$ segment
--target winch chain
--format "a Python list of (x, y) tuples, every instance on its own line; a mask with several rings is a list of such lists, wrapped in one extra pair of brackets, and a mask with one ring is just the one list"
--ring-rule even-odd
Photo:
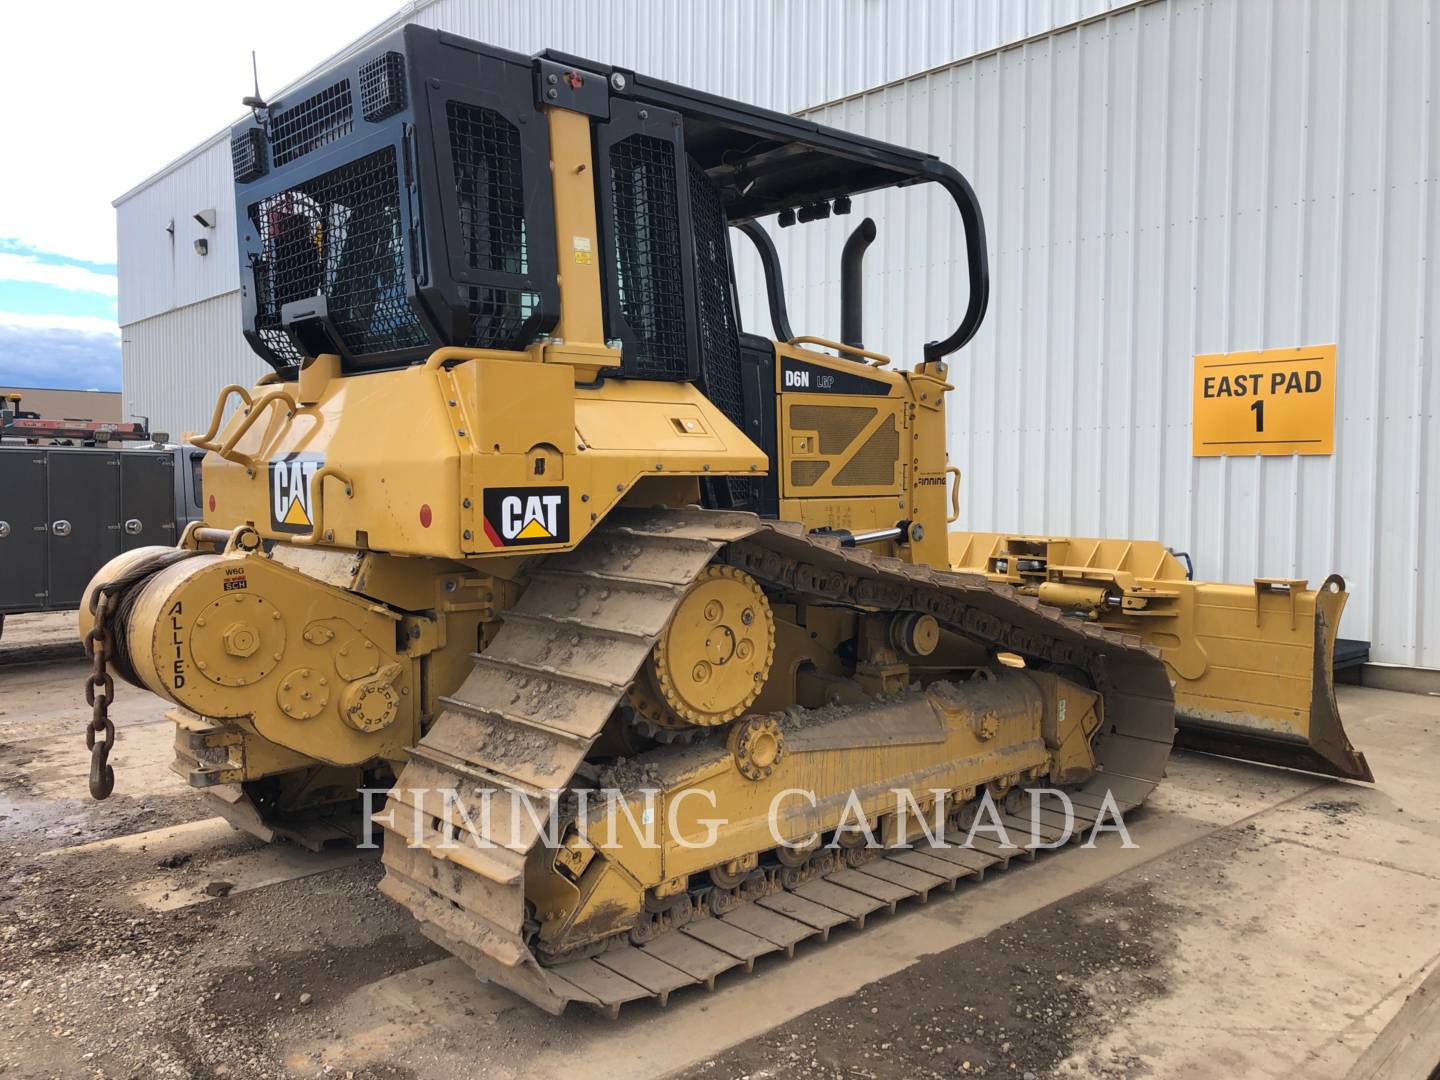
[(84, 638), (84, 651), (92, 666), (85, 685), (85, 700), (92, 709), (92, 715), (86, 729), (86, 745), (91, 754), (89, 789), (94, 800), (104, 800), (112, 793), (114, 785), (114, 771), (107, 761), (116, 739), (116, 729), (108, 714), (108, 707), (114, 695), (114, 680), (107, 668), (112, 655), (112, 642), (109, 623), (109, 606), (112, 596), (104, 589), (98, 589), (94, 603), (94, 623)]
[(118, 654), (111, 621), (118, 618), (123, 630), (127, 610), (138, 590), (148, 579), (178, 562), (202, 554), (198, 549), (177, 547), (169, 549), (157, 549), (140, 557), (118, 576), (95, 589), (89, 602), (95, 620), (83, 640), (85, 654), (92, 666), (85, 685), (85, 699), (93, 711), (86, 732), (86, 744), (92, 755), (89, 786), (93, 799), (103, 800), (112, 793), (115, 778), (107, 759), (116, 741), (116, 730), (108, 715), (108, 708), (114, 696), (113, 668), (134, 683), (122, 637)]

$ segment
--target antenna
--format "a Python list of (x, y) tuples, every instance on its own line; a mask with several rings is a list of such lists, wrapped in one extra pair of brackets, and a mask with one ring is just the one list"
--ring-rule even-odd
[(252, 72), (254, 79), (254, 95), (242, 98), (242, 104), (250, 108), (254, 114), (256, 121), (260, 120), (259, 112), (263, 109), (268, 109), (268, 105), (260, 95), (258, 75), (258, 67), (255, 50), (252, 50)]

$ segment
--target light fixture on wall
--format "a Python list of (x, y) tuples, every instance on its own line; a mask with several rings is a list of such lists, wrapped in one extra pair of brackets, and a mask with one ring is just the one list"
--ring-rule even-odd
[(203, 256), (208, 255), (208, 239), (201, 237), (194, 240), (194, 250), (198, 255)]
[(196, 221), (202, 226), (208, 229), (215, 228), (218, 219), (216, 209), (212, 208), (207, 208), (195, 212), (193, 216)]

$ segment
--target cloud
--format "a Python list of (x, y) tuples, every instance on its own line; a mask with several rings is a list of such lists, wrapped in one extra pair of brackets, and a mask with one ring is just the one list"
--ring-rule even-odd
[(70, 262), (47, 262), (34, 255), (0, 251), (0, 283), (14, 281), (45, 285), (67, 290), (96, 293), (114, 297), (118, 291), (118, 280), (114, 273), (105, 274)]
[(38, 314), (0, 311), (0, 330), (42, 331), (51, 330), (86, 336), (109, 337), (118, 341), (120, 333), (118, 325), (114, 321), (94, 316), (81, 315)]
[(0, 312), (0, 386), (116, 390), (121, 389), (121, 352), (118, 331), (111, 327), (94, 328), (87, 325), (103, 320), (77, 319), (87, 327), (81, 329), (18, 325), (8, 322), (13, 316)]

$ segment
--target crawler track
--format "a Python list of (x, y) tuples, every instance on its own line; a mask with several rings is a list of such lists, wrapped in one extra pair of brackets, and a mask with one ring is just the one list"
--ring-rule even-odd
[[(688, 985), (712, 986), (717, 974), (794, 945), (866, 916), (1033, 853), (978, 841), (972, 849), (932, 845), (892, 851), (857, 868), (828, 868), (793, 888), (775, 890), (722, 915), (700, 917), (644, 945), (619, 944), (594, 957), (543, 967), (526, 942), (524, 882), (525, 857), (540, 840), (537, 825), (508, 821), (503, 798), (491, 802), (488, 836), (441, 833), (445, 822), (465, 820), (444, 806), (441, 791), (454, 790), (469, 820), (480, 823), (479, 792), (515, 790), (535, 797), (566, 788), (693, 579), (711, 561), (722, 557), (770, 587), (860, 609), (925, 611), (956, 632), (1032, 659), (1085, 670), (1105, 697), (1106, 720), (1094, 747), (1100, 769), (1071, 795), (1082, 818), (1100, 807), (1108, 790), (1122, 812), (1139, 805), (1159, 780), (1173, 737), (1174, 700), (1163, 665), (1135, 639), (1074, 620), (978, 576), (940, 571), (839, 546), (790, 524), (763, 521), (749, 514), (696, 510), (617, 511), (573, 552), (545, 558), (472, 672), (414, 750), (380, 819), (387, 829), (381, 890), (411, 910), (428, 935), (483, 974), (556, 1014), (573, 1000), (614, 1012), (626, 1001), (667, 996)], [(1046, 827), (1057, 824), (1053, 810), (1045, 811)], [(1028, 838), (1029, 824), (1011, 820)]]

